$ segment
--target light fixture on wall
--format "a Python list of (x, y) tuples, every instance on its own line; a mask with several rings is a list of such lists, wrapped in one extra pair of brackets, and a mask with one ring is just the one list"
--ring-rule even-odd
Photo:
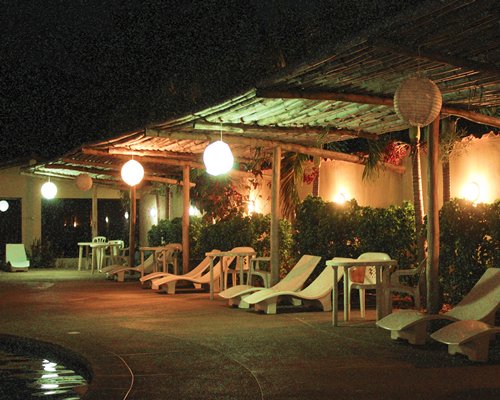
[(347, 200), (347, 198), (345, 194), (343, 193), (338, 193), (338, 194), (334, 196), (333, 201), (334, 202), (338, 204), (344, 204)]
[(125, 163), (122, 167), (121, 172), (121, 176), (124, 181), (130, 186), (134, 186), (140, 183), (144, 177), (144, 168), (140, 163), (133, 159), (131, 159)]
[(205, 148), (203, 156), (203, 160), (208, 174), (216, 176), (226, 173), (233, 167), (234, 162), (234, 158), (230, 148), (227, 144), (222, 141), (222, 128), (220, 133), (221, 139), (210, 144)]
[(124, 217), (127, 221), (129, 218), (129, 212), (127, 211), (125, 211), (124, 216)]
[(50, 177), (49, 180), (42, 185), (41, 189), (41, 193), (44, 198), (49, 200), (54, 198), (57, 194), (57, 187), (54, 183), (50, 181)]
[(462, 194), (465, 199), (473, 203), (477, 203), (479, 200), (481, 195), (481, 191), (480, 187), (478, 183), (474, 181), (472, 181), (465, 185), (462, 191)]
[(9, 206), (9, 205), (8, 201), (4, 200), (1, 200), (0, 203), (0, 212), (4, 212), (8, 210)]
[(89, 175), (85, 173), (80, 173), (75, 180), (75, 184), (77, 188), (83, 191), (87, 191), (91, 188), (93, 184), (93, 180), (92, 179)]
[(150, 208), (149, 212), (151, 219), (156, 220), (157, 214), (157, 209), (153, 207), (151, 208)]

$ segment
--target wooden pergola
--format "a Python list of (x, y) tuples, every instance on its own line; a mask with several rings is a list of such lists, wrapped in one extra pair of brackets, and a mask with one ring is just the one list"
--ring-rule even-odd
[[(119, 170), (124, 161), (134, 157), (145, 166), (147, 182), (182, 183), (184, 188), (183, 260), (185, 272), (189, 257), (188, 244), (189, 172), (191, 168), (203, 169), (202, 154), (209, 143), (222, 137), (230, 146), (238, 166), (254, 159), (256, 151), (273, 162), (271, 238), (272, 280), (277, 281), (279, 268), (278, 249), (279, 191), (280, 162), (283, 152), (295, 152), (323, 158), (363, 164), (367, 161), (358, 156), (323, 149), (327, 143), (355, 138), (376, 140), (380, 135), (408, 129), (408, 125), (398, 117), (393, 108), (393, 96), (400, 83), (409, 76), (419, 75), (435, 81), (442, 93), (443, 105), (440, 116), (432, 123), (428, 143), (428, 255), (427, 280), (429, 312), (437, 312), (438, 294), (439, 225), (436, 181), (438, 160), (439, 118), (454, 116), (498, 128), (500, 120), (494, 110), (500, 106), (500, 42), (498, 34), (498, 3), (491, 0), (446, 0), (425, 2), (389, 21), (383, 21), (344, 42), (333, 44), (326, 54), (280, 73), (237, 95), (196, 112), (146, 127), (138, 131), (114, 136), (110, 139), (84, 145), (72, 152), (50, 162), (36, 165), (30, 168), (31, 173), (73, 178), (82, 172), (89, 173), (97, 183), (120, 185)], [(395, 173), (402, 173), (401, 167), (385, 165)], [(241, 170), (235, 169), (232, 174), (246, 174)]]

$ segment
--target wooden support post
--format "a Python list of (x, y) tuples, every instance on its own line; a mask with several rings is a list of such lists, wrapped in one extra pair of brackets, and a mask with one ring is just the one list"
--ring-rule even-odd
[(430, 314), (436, 314), (440, 311), (439, 288), (438, 274), (439, 262), (439, 217), (438, 194), (438, 187), (437, 183), (438, 173), (439, 145), (439, 131), (440, 121), (438, 116), (433, 122), (429, 130), (428, 145), (428, 215), (427, 234), (428, 248), (427, 271), (426, 277), (427, 285), (427, 312)]
[(92, 199), (92, 211), (91, 224), (92, 238), (98, 236), (98, 212), (97, 191), (97, 185), (93, 184)]
[(136, 187), (132, 186), (130, 189), (130, 204), (129, 227), (129, 266), (132, 267), (135, 265), (135, 240), (136, 218)]
[(185, 165), (183, 168), (183, 204), (182, 227), (182, 238), (183, 270), (183, 274), (186, 274), (189, 270), (189, 219), (190, 197), (190, 184), (190, 179), (189, 175), (190, 169), (189, 165)]
[(271, 236), (270, 240), (271, 244), (270, 246), (271, 258), (271, 286), (275, 285), (279, 280), (280, 257), (279, 254), (279, 231), (280, 209), (280, 186), (281, 164), (281, 147), (278, 146), (274, 148), (273, 155), (272, 187), (271, 206)]

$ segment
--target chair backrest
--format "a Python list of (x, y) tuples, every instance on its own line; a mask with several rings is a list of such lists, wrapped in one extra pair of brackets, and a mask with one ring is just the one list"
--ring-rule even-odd
[(29, 267), (29, 262), (27, 258), (25, 249), (24, 244), (20, 243), (18, 244), (6, 244), (6, 262), (11, 264), (12, 267), (25, 268)]
[(466, 296), (460, 301), (458, 305), (445, 314), (461, 320), (479, 320), (491, 323), (494, 322), (495, 315), (500, 305), (500, 268), (487, 268), (483, 275)]
[(97, 237), (93, 237), (92, 240), (93, 243), (105, 243), (107, 242), (107, 238), (103, 236), (95, 236)]
[(295, 291), (300, 289), (314, 269), (320, 261), (322, 257), (310, 255), (303, 255), (295, 265), (290, 271), (282, 280), (272, 287), (273, 290)]
[[(376, 284), (376, 269), (373, 267), (367, 266), (363, 267), (351, 268), (350, 277), (353, 282), (357, 281), (352, 279), (360, 275), (356, 275), (364, 270), (364, 275), (362, 275), (363, 281), (358, 283), (370, 285)], [(377, 252), (367, 252), (362, 254), (358, 258), (358, 260), (371, 261), (385, 261), (391, 259), (389, 255), (385, 253)]]
[[(200, 276), (209, 268), (211, 258), (207, 256), (194, 268), (186, 274), (184, 275), (187, 276), (193, 277)], [(210, 253), (217, 253), (221, 251), (217, 249), (213, 249)]]
[(157, 262), (161, 263), (163, 262), (163, 258), (165, 255), (166, 259), (166, 263), (173, 263), (173, 259), (178, 253), (182, 251), (182, 245), (178, 243), (171, 243), (166, 245), (162, 246), (166, 251), (156, 251)]
[(108, 241), (110, 252), (110, 254), (114, 256), (120, 255), (122, 249), (123, 251), (124, 247), (124, 241), (122, 240), (110, 240)]
[[(333, 268), (327, 266), (315, 280), (304, 289), (300, 292), (303, 296), (313, 298), (319, 298), (323, 297), (327, 294), (332, 291), (333, 287)], [(338, 269), (337, 282), (341, 280), (343, 276), (343, 269)], [(336, 257), (331, 260), (348, 261), (353, 259), (340, 257)]]
[[(230, 250), (231, 252), (240, 253), (255, 252), (255, 250), (251, 247), (236, 247)], [(249, 257), (245, 257), (243, 258), (244, 266), (243, 264), (243, 269), (248, 269), (249, 267)], [(239, 266), (237, 265), (236, 264), (235, 269), (239, 269)], [(227, 266), (231, 265), (230, 264), (228, 261)]]

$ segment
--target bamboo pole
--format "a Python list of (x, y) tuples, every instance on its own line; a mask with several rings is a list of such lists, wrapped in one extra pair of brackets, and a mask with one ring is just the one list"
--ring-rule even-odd
[(190, 257), (189, 252), (189, 218), (190, 198), (189, 187), (190, 179), (189, 175), (190, 169), (187, 165), (183, 167), (183, 203), (182, 226), (182, 244), (183, 252), (182, 250), (183, 260), (183, 273), (185, 274), (189, 272), (189, 261)]
[(439, 142), (439, 132), (440, 122), (438, 116), (433, 122), (429, 130), (428, 145), (428, 219), (427, 230), (428, 252), (426, 281), (427, 283), (427, 312), (430, 314), (437, 314), (440, 309), (438, 272), (439, 268), (439, 255), (440, 251), (439, 240), (439, 218), (438, 195), (438, 184), (437, 186), (438, 174)]
[(92, 217), (91, 226), (92, 234), (92, 238), (98, 236), (98, 212), (97, 191), (97, 185), (93, 185), (92, 192)]
[[(347, 93), (327, 92), (288, 91), (258, 90), (257, 97), (268, 98), (297, 99), (304, 99), (324, 101), (329, 100), (363, 104), (380, 105), (393, 108), (393, 98), (367, 95), (363, 95)], [(443, 105), (440, 114), (460, 116), (471, 121), (496, 127), (500, 127), (500, 118), (486, 115), (463, 109), (451, 107)]]
[(273, 157), (272, 187), (271, 206), (271, 235), (270, 239), (271, 267), (271, 286), (275, 285), (279, 280), (280, 255), (279, 254), (279, 234), (280, 206), (280, 186), (281, 164), (281, 148), (278, 146), (274, 148)]
[(135, 264), (135, 240), (136, 218), (136, 187), (132, 186), (130, 189), (130, 204), (129, 227), (129, 267), (133, 267)]

